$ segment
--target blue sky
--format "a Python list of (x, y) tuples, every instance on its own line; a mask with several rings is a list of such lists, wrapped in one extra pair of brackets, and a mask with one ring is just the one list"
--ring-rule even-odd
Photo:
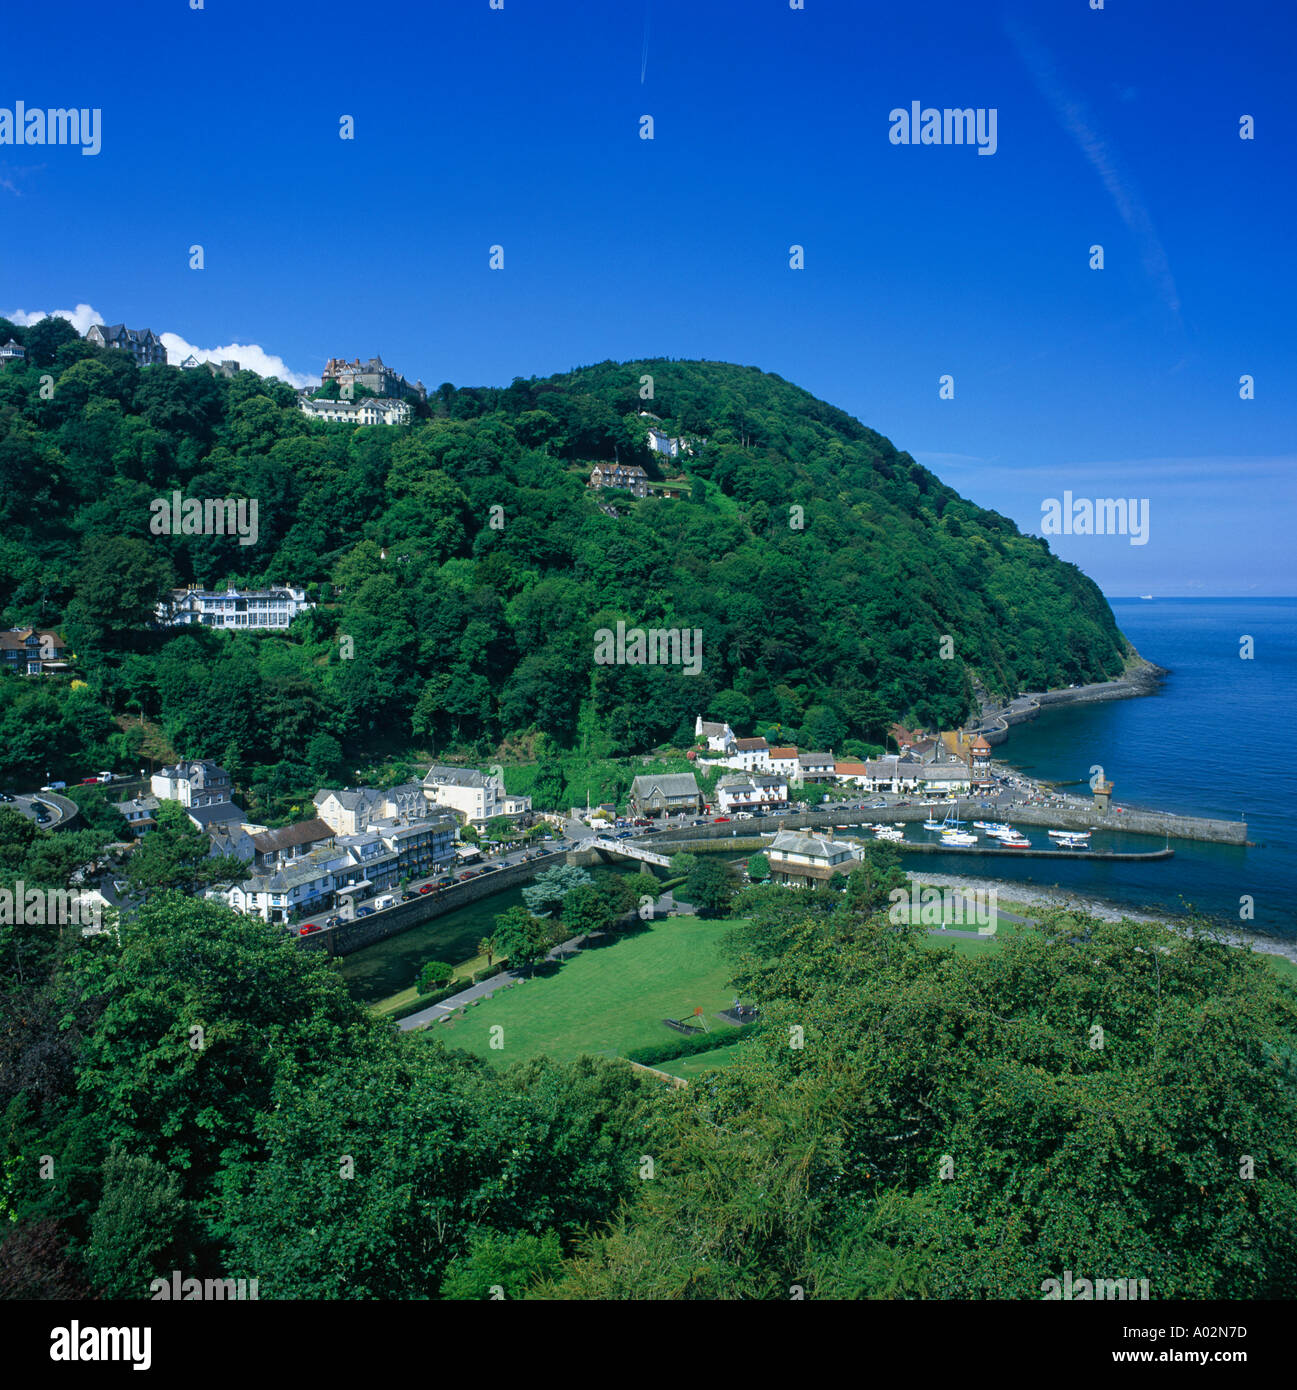
[[(330, 356), (375, 353), (424, 383), (493, 384), (609, 358), (701, 357), (753, 364), (800, 384), (886, 434), (970, 498), (1039, 533), (1046, 498), (1147, 498), (1150, 538), (1062, 535), (1050, 543), (1113, 594), (1292, 594), (1297, 475), (1292, 52), (1297, 20), (1291, 4), (1195, 0), (954, 3), (886, 6), (857, 0), (716, 0), (516, 0), (398, 5), (376, 12), (336, 3), (261, 6), (241, 0), (139, 0), (126, 8), (79, 2), (7, 10), (0, 106), (103, 108), (103, 151), (0, 146), (0, 314), (75, 309), (169, 333), (202, 350), (254, 345), (305, 380)], [(996, 109), (998, 148), (891, 144), (889, 112), (921, 105)], [(355, 141), (337, 138), (342, 114), (355, 117)], [(1256, 139), (1239, 140), (1240, 115), (1255, 117)], [(504, 245), (504, 270), (487, 268), (491, 244)], [(805, 270), (789, 269), (791, 244), (805, 246)], [(1242, 374), (1255, 377), (1255, 400), (1238, 399)], [(188, 269), (192, 243), (204, 246), (205, 269)], [(1105, 269), (1089, 269), (1089, 246), (1104, 246)], [(954, 400), (938, 399), (941, 375), (954, 376)], [(642, 114), (654, 116), (655, 139), (638, 138)]]

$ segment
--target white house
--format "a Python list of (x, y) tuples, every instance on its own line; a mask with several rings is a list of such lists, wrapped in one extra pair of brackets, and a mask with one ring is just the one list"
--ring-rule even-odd
[(919, 785), (924, 773), (924, 766), (915, 760), (903, 759), (895, 755), (869, 760), (865, 763), (866, 773), (864, 784), (870, 792), (887, 791), (896, 793), (915, 790)]
[(453, 811), (464, 820), (482, 826), (494, 816), (506, 814), (502, 780), (483, 773), (476, 769), (433, 765), (423, 779), (424, 794), (430, 801)]
[(328, 422), (348, 423), (360, 425), (407, 425), (411, 418), (411, 407), (405, 400), (373, 397), (364, 397), (351, 400), (317, 400), (304, 396), (300, 402), (301, 410), (311, 418)]
[(706, 738), (709, 751), (727, 753), (735, 741), (735, 736), (729, 724), (704, 721), (699, 714), (696, 719), (695, 738)]
[(305, 589), (289, 586), (274, 586), (264, 590), (240, 590), (235, 588), (219, 592), (203, 590), (197, 587), (172, 591), (171, 600), (157, 608), (158, 621), (164, 626), (197, 625), (228, 629), (251, 630), (286, 629), (298, 614), (316, 606), (306, 598)]
[(958, 760), (946, 762), (935, 762), (924, 765), (922, 772), (922, 781), (927, 790), (934, 792), (967, 792), (971, 785), (971, 777), (968, 767)]
[(208, 806), (231, 801), (232, 782), (228, 772), (210, 760), (196, 759), (170, 766), (164, 766), (151, 777), (151, 792), (155, 798), (178, 801), (187, 808)]
[(767, 760), (768, 770), (774, 774), (783, 774), (791, 783), (795, 781), (799, 771), (798, 750), (791, 746), (771, 746), (768, 751)]
[(798, 753), (798, 769), (796, 777), (799, 784), (833, 781), (835, 773), (835, 762), (832, 753), (810, 752)]
[(788, 802), (788, 785), (786, 777), (776, 774), (746, 774), (719, 779), (716, 788), (717, 807), (720, 811), (727, 814), (733, 810), (782, 807)]

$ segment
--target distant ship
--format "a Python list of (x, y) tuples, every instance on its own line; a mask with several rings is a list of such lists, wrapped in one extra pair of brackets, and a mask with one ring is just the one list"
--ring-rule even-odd
[(1142, 600), (1152, 600), (1153, 596), (1150, 594), (1146, 594), (1138, 596)]

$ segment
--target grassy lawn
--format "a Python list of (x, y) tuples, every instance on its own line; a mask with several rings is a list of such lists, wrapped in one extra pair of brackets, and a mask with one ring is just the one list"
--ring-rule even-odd
[(1291, 984), (1297, 985), (1297, 965), (1285, 958), (1277, 955), (1267, 954), (1265, 957), (1282, 978)]
[(692, 1056), (653, 1064), (655, 1069), (689, 1081), (696, 1079), (702, 1072), (732, 1065), (743, 1057), (749, 1044), (745, 1042), (733, 1046), (719, 1048)]
[[(698, 1005), (704, 1009), (710, 1028), (728, 1027), (712, 1016), (732, 1003), (734, 991), (728, 984), (730, 966), (719, 951), (719, 942), (737, 919), (707, 920), (683, 917), (654, 922), (631, 934), (580, 952), (554, 973), (525, 980), (462, 1012), (462, 1017), (432, 1026), (427, 1033), (504, 1066), (543, 1053), (564, 1061), (585, 1053), (614, 1056), (678, 1036), (660, 1022), (665, 1018), (688, 1018)], [(490, 1028), (503, 1027), (503, 1050), (489, 1048)]]

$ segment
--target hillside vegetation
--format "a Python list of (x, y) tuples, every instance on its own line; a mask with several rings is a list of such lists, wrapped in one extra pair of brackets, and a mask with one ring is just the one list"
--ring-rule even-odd
[[(1001, 694), (1117, 675), (1129, 650), (1095, 584), (1003, 517), (968, 502), (870, 428), (774, 375), (726, 363), (656, 360), (598, 365), (501, 389), (440, 386), (410, 427), (326, 425), (306, 418), (289, 386), (244, 371), (229, 381), (171, 367), (140, 370), (122, 354), (93, 349), (60, 319), (22, 330), (0, 321), (0, 336), (27, 337), (29, 361), (0, 373), (0, 607), (4, 625), (58, 625), (72, 644), (84, 683), (0, 681), (0, 780), (22, 780), (135, 759), (144, 726), (187, 755), (221, 758), (242, 782), (297, 789), (381, 754), (481, 755), (541, 729), (560, 747), (606, 758), (689, 742), (697, 713), (728, 718), (744, 735), (777, 724), (786, 740), (841, 750), (849, 739), (879, 742), (892, 718), (951, 725), (970, 710), (974, 680)], [(283, 633), (259, 635), (151, 629), (152, 606), (170, 584), (301, 583), (322, 604)], [(594, 462), (638, 463), (662, 477), (645, 443), (644, 407), (694, 444), (679, 500), (594, 491), (585, 485)], [(699, 631), (701, 670), (594, 663), (594, 632), (618, 624)], [(176, 491), (185, 498), (257, 500), (257, 537), (151, 534), (151, 503)], [(653, 400), (640, 400), (641, 379), (653, 377)]]

